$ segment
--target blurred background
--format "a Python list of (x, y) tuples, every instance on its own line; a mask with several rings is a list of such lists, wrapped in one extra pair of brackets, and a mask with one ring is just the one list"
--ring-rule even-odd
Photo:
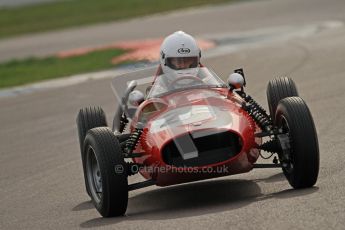
[[(345, 229), (345, 189), (344, 152), (345, 144), (345, 77), (345, 0), (189, 0), (164, 1), (160, 0), (0, 0), (0, 184), (1, 216), (0, 229), (66, 229), (70, 228), (191, 229), (229, 228), (244, 229)], [(266, 89), (268, 80), (278, 76), (289, 76), (296, 82), (300, 95), (307, 103), (313, 115), (319, 137), (321, 163), (319, 179), (315, 187), (304, 190), (292, 190), (279, 169), (258, 169), (246, 174), (177, 186), (161, 188), (155, 186), (131, 192), (126, 217), (107, 219), (100, 218), (85, 192), (75, 119), (80, 108), (92, 105), (102, 106), (106, 113), (110, 126), (116, 105), (110, 83), (112, 78), (123, 73), (157, 65), (159, 47), (163, 38), (178, 30), (182, 30), (195, 36), (202, 49), (202, 63), (211, 68), (224, 80), (236, 68), (244, 68), (247, 84), (246, 91), (267, 109)], [(134, 182), (142, 180), (139, 176), (132, 176), (129, 181)]]
[[(120, 1), (106, 0), (101, 1), (83, 0), (41, 0), (20, 0), (16, 1), (2, 1), (0, 5), (0, 32), (1, 46), (0, 63), (1, 88), (17, 86), (44, 80), (105, 69), (139, 61), (157, 61), (162, 36), (168, 35), (172, 27), (161, 24), (167, 28), (162, 31), (156, 30), (155, 36), (150, 32), (144, 36), (142, 28), (133, 29), (128, 25), (125, 32), (111, 24), (115, 21), (122, 22), (136, 20), (140, 17), (147, 17), (153, 14), (157, 15), (185, 8), (191, 10), (196, 6), (234, 2), (234, 0), (219, 0), (211, 2), (203, 0), (182, 1), (178, 0), (174, 2), (154, 0), (145, 1), (139, 0)], [(65, 33), (55, 33), (51, 31), (64, 31)], [(131, 35), (123, 34), (137, 32)], [(205, 46), (210, 48), (210, 42)]]

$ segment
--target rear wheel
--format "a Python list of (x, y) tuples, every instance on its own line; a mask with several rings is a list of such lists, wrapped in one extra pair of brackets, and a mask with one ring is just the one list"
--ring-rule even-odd
[(91, 195), (89, 190), (88, 189), (87, 180), (85, 176), (85, 157), (83, 153), (83, 146), (86, 135), (88, 131), (89, 130), (96, 127), (103, 127), (107, 126), (107, 123), (105, 114), (101, 107), (87, 107), (80, 110), (77, 117), (77, 124), (78, 132), (80, 147), (82, 161), (84, 176), (85, 184), (87, 193), (89, 196)]
[(319, 169), (319, 151), (318, 140), (316, 131), (312, 116), (305, 102), (300, 97), (289, 97), (280, 101), (278, 105), (275, 118), (278, 128), (281, 128), (288, 137), (290, 141), (290, 150), (288, 150), (288, 161), (283, 163), (282, 169), (288, 181), (293, 188), (304, 188), (313, 186), (317, 180)]
[(279, 101), (287, 97), (299, 96), (298, 93), (297, 88), (294, 82), (291, 78), (285, 77), (280, 77), (269, 81), (266, 93), (267, 93), (267, 97), (270, 115), (271, 115), (272, 121), (274, 121), (276, 111)]
[(116, 137), (112, 131), (109, 128), (101, 127), (89, 130), (86, 136), (84, 144), (84, 151), (86, 162), (86, 175), (92, 200), (96, 208), (103, 217), (121, 216), (125, 214), (127, 208), (128, 196), (128, 184), (126, 168), (126, 164), (123, 157), (118, 139)]

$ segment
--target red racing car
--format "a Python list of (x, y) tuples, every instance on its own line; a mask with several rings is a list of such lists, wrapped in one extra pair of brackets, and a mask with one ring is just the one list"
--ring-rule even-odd
[[(269, 114), (251, 97), (243, 91), (246, 84), (242, 68), (234, 71), (229, 77), (226, 85), (213, 71), (205, 67), (201, 67), (159, 75), (146, 96), (135, 88), (139, 82), (143, 83), (146, 79), (138, 79), (138, 76), (152, 76), (148, 73), (140, 72), (124, 75), (113, 80), (113, 87), (119, 101), (114, 118), (112, 129), (108, 127), (105, 114), (100, 107), (90, 107), (81, 109), (77, 118), (77, 122), (86, 189), (96, 208), (103, 217), (118, 216), (126, 213), (129, 191), (151, 185), (164, 186), (248, 172), (254, 168), (264, 168), (281, 167), (289, 183), (295, 189), (313, 186), (317, 180), (319, 168), (319, 154), (317, 134), (311, 114), (305, 102), (299, 96), (294, 82), (289, 77), (278, 78), (270, 81), (267, 88)], [(262, 151), (269, 152), (274, 159), (272, 164), (260, 164), (256, 163)], [(138, 183), (128, 184), (128, 176), (140, 173), (146, 180)]]

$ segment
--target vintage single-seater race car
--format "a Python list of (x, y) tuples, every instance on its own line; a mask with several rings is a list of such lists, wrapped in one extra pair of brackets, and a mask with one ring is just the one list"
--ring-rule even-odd
[[(96, 208), (103, 217), (119, 216), (126, 213), (129, 191), (152, 185), (165, 186), (248, 172), (254, 168), (268, 168), (281, 167), (290, 185), (295, 189), (310, 187), (316, 183), (319, 169), (319, 152), (317, 134), (311, 114), (304, 100), (299, 97), (295, 84), (290, 78), (284, 77), (273, 79), (268, 83), (267, 94), (269, 114), (250, 96), (244, 90), (246, 83), (242, 69), (235, 70), (225, 83), (212, 71), (205, 67), (190, 69), (163, 74), (157, 77), (145, 96), (141, 91), (135, 89), (139, 83), (143, 83), (145, 79), (138, 79), (138, 76), (146, 77), (152, 75), (144, 71), (128, 74), (114, 79), (112, 84), (117, 100), (112, 128), (108, 127), (105, 114), (100, 107), (89, 107), (81, 109), (77, 117), (77, 123), (86, 189)], [(257, 160), (262, 156), (261, 151), (268, 152), (273, 159), (272, 163), (258, 164)], [(139, 172), (146, 180), (128, 185), (128, 177)]]

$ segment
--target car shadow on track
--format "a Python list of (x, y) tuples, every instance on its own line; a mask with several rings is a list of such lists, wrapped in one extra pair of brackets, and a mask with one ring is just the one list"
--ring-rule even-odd
[(286, 178), (283, 172), (279, 172), (281, 173), (278, 173), (266, 178), (262, 178), (254, 180), (254, 182), (260, 182), (269, 183), (273, 183), (282, 181), (286, 181)]
[(94, 206), (91, 200), (87, 201), (86, 201), (79, 204), (72, 209), (72, 211), (81, 211), (91, 209), (95, 208), (94, 207)]
[(129, 198), (127, 213), (125, 217), (109, 218), (97, 218), (89, 220), (80, 224), (81, 228), (88, 228), (100, 226), (114, 225), (123, 221), (144, 220), (156, 220), (175, 219), (179, 218), (197, 216), (237, 209), (258, 201), (268, 199), (275, 198), (282, 199), (306, 195), (314, 192), (319, 189), (315, 187), (310, 189), (296, 190), (290, 189), (271, 194), (262, 194), (261, 190), (256, 182), (247, 180), (236, 180), (225, 179), (221, 180), (207, 181), (161, 188), (156, 189), (144, 192)]

